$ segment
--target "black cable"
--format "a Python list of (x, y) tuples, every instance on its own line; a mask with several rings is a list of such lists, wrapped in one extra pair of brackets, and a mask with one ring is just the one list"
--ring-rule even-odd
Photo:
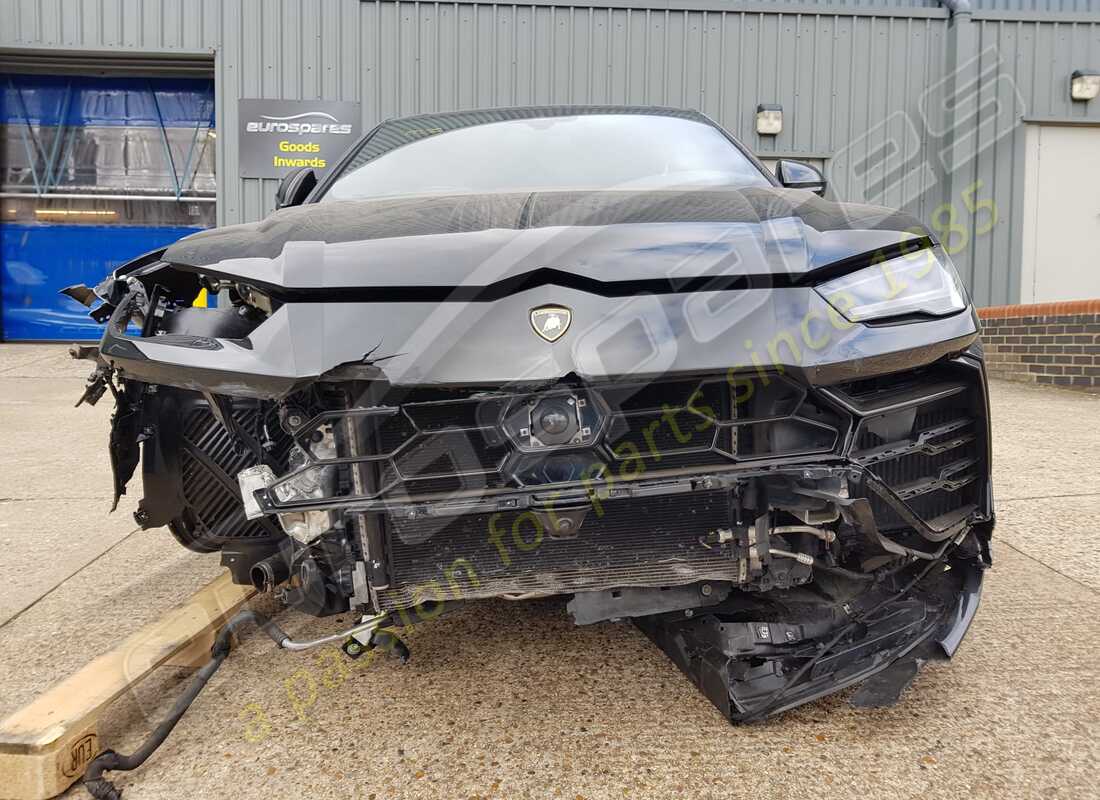
[(877, 576), (871, 573), (863, 573), (850, 570), (837, 566), (828, 565), (819, 559), (814, 558), (813, 568), (851, 580), (863, 582), (873, 582), (878, 580)]
[(878, 580), (875, 574), (858, 572), (846, 569), (842, 567), (830, 565), (819, 559), (808, 555), (771, 547), (770, 553), (774, 556), (789, 558), (810, 566), (818, 570), (851, 580), (863, 582), (873, 582)]
[(122, 792), (111, 782), (102, 776), (107, 771), (130, 771), (139, 767), (160, 747), (202, 690), (230, 653), (230, 637), (240, 628), (249, 624), (257, 626), (278, 645), (288, 637), (269, 617), (250, 610), (239, 612), (227, 622), (216, 638), (211, 653), (211, 660), (198, 671), (185, 691), (177, 700), (168, 716), (154, 729), (138, 749), (128, 756), (108, 750), (96, 757), (87, 767), (84, 777), (84, 786), (96, 800), (119, 800)]

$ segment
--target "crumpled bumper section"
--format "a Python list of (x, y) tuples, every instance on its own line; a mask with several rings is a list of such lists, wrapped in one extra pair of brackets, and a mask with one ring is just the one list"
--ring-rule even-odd
[(801, 590), (763, 595), (747, 607), (744, 600), (699, 610), (693, 617), (671, 614), (638, 618), (637, 624), (732, 723), (748, 722), (771, 716), (858, 684), (849, 702), (860, 707), (892, 706), (925, 663), (952, 657), (978, 609), (986, 561), (973, 555), (948, 559), (946, 567), (935, 567), (910, 591), (898, 594), (878, 585), (849, 600), (826, 599), (816, 592)]

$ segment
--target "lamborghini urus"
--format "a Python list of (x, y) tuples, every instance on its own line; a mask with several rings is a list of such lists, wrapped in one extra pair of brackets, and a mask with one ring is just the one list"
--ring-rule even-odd
[[(920, 220), (886, 208), (827, 200), (823, 174), (809, 164), (782, 159), (770, 171), (725, 130), (698, 112), (659, 108), (554, 106), (439, 113), (384, 122), (362, 138), (324, 178), (302, 168), (284, 178), (267, 219), (198, 233), (123, 265), (96, 288), (69, 287), (106, 327), (99, 346), (74, 349), (96, 363), (84, 398), (93, 402), (110, 389), (117, 403), (110, 439), (116, 503), (140, 462), (144, 489), (136, 519), (144, 528), (166, 527), (184, 547), (219, 555), (234, 577), (310, 615), (354, 612), (362, 620), (343, 643), (350, 657), (385, 641), (406, 655), (400, 631), (470, 601), (563, 596), (577, 625), (633, 619), (731, 721), (755, 720), (857, 683), (856, 705), (893, 703), (924, 661), (953, 654), (976, 612), (993, 524), (988, 403), (978, 320), (948, 254)], [(201, 290), (217, 300), (215, 308), (194, 303)]]

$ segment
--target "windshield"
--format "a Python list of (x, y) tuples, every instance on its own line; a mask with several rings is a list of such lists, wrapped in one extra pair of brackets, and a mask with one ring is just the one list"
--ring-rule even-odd
[(630, 114), (594, 114), (565, 117), (552, 117), (495, 122), (443, 132), (405, 144), (359, 165), (353, 160), (350, 168), (333, 183), (321, 201), (364, 199), (414, 195), (470, 194), (568, 190), (723, 188), (771, 185), (761, 172), (718, 128), (701, 122), (665, 116)]

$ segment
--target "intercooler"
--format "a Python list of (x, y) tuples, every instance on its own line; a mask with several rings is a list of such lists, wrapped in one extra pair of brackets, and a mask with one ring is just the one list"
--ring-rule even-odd
[(184, 501), (184, 512), (180, 518), (170, 523), (177, 537), (201, 549), (214, 549), (231, 540), (276, 541), (283, 535), (274, 519), (249, 520), (245, 518), (237, 476), (241, 470), (259, 463), (258, 449), (265, 461), (278, 470), (285, 470), (291, 440), (281, 429), (274, 411), (254, 401), (236, 401), (231, 408), (232, 419), (237, 431), (255, 444), (255, 449), (239, 443), (215, 416), (206, 402), (192, 393), (179, 392), (178, 417), (174, 424), (179, 424), (179, 489)]

